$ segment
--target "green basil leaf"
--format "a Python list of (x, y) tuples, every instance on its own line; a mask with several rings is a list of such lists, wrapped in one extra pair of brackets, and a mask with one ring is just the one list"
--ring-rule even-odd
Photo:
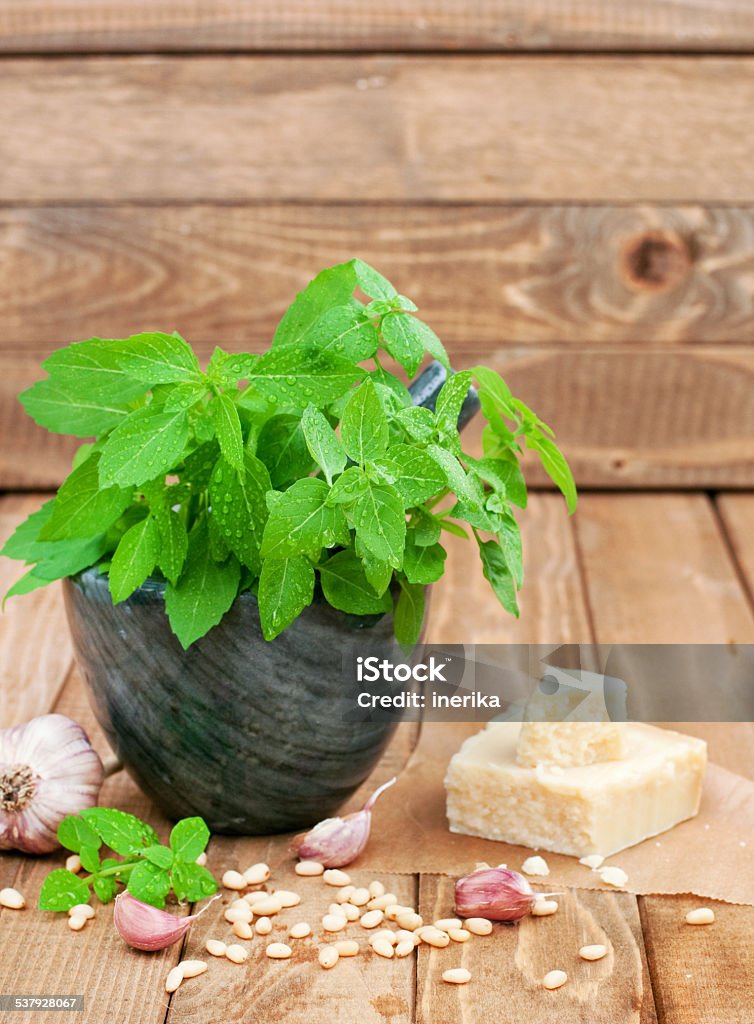
[(381, 323), (381, 327), (383, 342), (388, 352), (405, 370), (409, 378), (415, 375), (424, 357), (424, 346), (420, 331), (416, 325), (420, 323), (411, 314), (396, 312), (385, 316)]
[(146, 385), (124, 371), (120, 365), (113, 347), (114, 343), (98, 338), (94, 338), (57, 350), (41, 364), (50, 377), (38, 382), (19, 396), (26, 411), (38, 424), (53, 432), (71, 434), (78, 437), (99, 435), (115, 427), (127, 416), (130, 403), (146, 393)]
[(356, 258), (352, 262), (358, 286), (369, 298), (389, 300), (398, 296), (397, 289), (381, 274), (369, 265), (360, 259)]
[(413, 647), (419, 640), (424, 619), (425, 605), (424, 587), (400, 580), (401, 591), (396, 606), (394, 616), (394, 629), (396, 640), (404, 647)]
[(384, 613), (391, 610), (393, 601), (389, 590), (381, 596), (377, 596), (373, 587), (367, 578), (363, 566), (352, 550), (346, 550), (337, 553), (325, 562), (318, 566), (323, 593), (330, 605), (344, 612), (359, 615), (364, 615)]
[(117, 882), (110, 876), (95, 876), (92, 880), (92, 886), (95, 893), (99, 900), (104, 904), (111, 902), (117, 892)]
[(167, 583), (165, 597), (165, 605), (172, 629), (184, 649), (203, 636), (220, 621), (231, 606), (237, 595), (240, 576), (239, 564), (233, 557), (221, 566), (214, 560), (210, 548), (207, 521), (203, 517), (194, 526), (189, 536), (189, 546), (185, 566), (177, 583)]
[(347, 360), (309, 346), (288, 346), (273, 348), (259, 359), (248, 381), (253, 390), (269, 400), (285, 407), (302, 409), (311, 403), (323, 407), (338, 398), (352, 387), (365, 374)]
[(301, 421), (304, 437), (311, 456), (324, 473), (328, 484), (331, 485), (333, 477), (343, 472), (347, 462), (347, 457), (339, 440), (333, 429), (323, 414), (311, 404), (304, 411)]
[(427, 447), (426, 451), (444, 472), (447, 484), (451, 491), (473, 511), (480, 511), (484, 503), (484, 491), (480, 482), (476, 477), (468, 476), (455, 455), (436, 444), (432, 444)]
[(355, 462), (361, 465), (383, 453), (388, 445), (388, 422), (371, 378), (367, 378), (352, 395), (343, 412), (340, 428), (341, 442), (348, 456)]
[(165, 898), (170, 890), (171, 884), (170, 878), (166, 870), (148, 861), (142, 861), (129, 874), (127, 882), (127, 890), (134, 898), (158, 908), (165, 908)]
[(237, 407), (228, 393), (224, 392), (214, 398), (210, 404), (211, 412), (216, 434), (224, 460), (238, 470), (243, 470), (243, 457), (244, 453), (243, 438)]
[(243, 462), (244, 472), (240, 473), (223, 459), (218, 460), (209, 484), (209, 491), (212, 508), (211, 521), (217, 526), (224, 545), (254, 574), (258, 573), (261, 566), (260, 551), (265, 525), (269, 515), (265, 496), (271, 488), (270, 477), (264, 464), (249, 452), (245, 452)]
[(330, 351), (355, 363), (371, 358), (377, 350), (379, 342), (379, 336), (373, 324), (355, 304), (336, 306), (326, 311), (322, 317), (307, 331), (302, 340), (302, 344), (311, 345), (321, 351)]
[[(100, 482), (103, 486), (116, 485), (123, 487), (151, 480), (173, 469), (180, 460), (188, 440), (188, 414), (181, 410), (166, 412), (156, 406), (149, 406), (133, 413), (111, 433), (104, 445), (99, 463)], [(89, 458), (82, 469), (91, 463)]]
[(313, 567), (307, 558), (301, 555), (282, 559), (267, 558), (263, 563), (258, 586), (258, 599), (262, 629), (266, 640), (272, 640), (291, 624), (305, 607), (312, 603), (315, 577)]
[(438, 581), (443, 576), (446, 551), (439, 543), (424, 546), (416, 544), (414, 536), (415, 530), (408, 530), (403, 565), (403, 571), (409, 583), (426, 585)]
[(428, 443), (433, 439), (436, 428), (435, 418), (433, 412), (427, 408), (419, 406), (410, 406), (399, 410), (396, 418), (412, 439), (420, 443)]
[(495, 492), (519, 507), (526, 508), (527, 502), (527, 490), (524, 478), (516, 457), (512, 456), (510, 460), (498, 458), (485, 458), (478, 460), (466, 457), (471, 472), (492, 486)]
[(178, 861), (174, 865), (171, 872), (172, 887), (179, 901), (194, 903), (214, 894), (217, 890), (218, 886), (216, 881), (207, 869), (197, 864)]
[(437, 425), (440, 441), (460, 455), (460, 443), (458, 439), (458, 421), (461, 409), (471, 385), (471, 371), (462, 371), (448, 377), (437, 398), (435, 412)]
[(142, 853), (145, 859), (151, 863), (164, 870), (168, 869), (172, 866), (174, 858), (174, 854), (172, 850), (160, 844), (156, 844), (145, 848)]
[(541, 463), (545, 471), (559, 489), (565, 498), (568, 510), (571, 514), (575, 511), (577, 500), (577, 494), (575, 482), (569, 466), (566, 460), (555, 443), (540, 430), (535, 433), (526, 433), (525, 438), (527, 447), (537, 452)]
[(519, 616), (519, 610), (516, 598), (516, 590), (513, 577), (507, 565), (504, 553), (497, 541), (482, 541), (477, 537), (484, 574), (503, 608), (517, 617)]
[(94, 537), (101, 534), (114, 524), (130, 504), (133, 492), (133, 488), (122, 488), (116, 485), (101, 487), (99, 473), (100, 456), (94, 454), (70, 474), (59, 490), (54, 502), (52, 514), (40, 533), (40, 540), (55, 541)]
[(39, 910), (60, 912), (69, 910), (74, 906), (81, 903), (88, 903), (90, 893), (88, 883), (66, 869), (56, 869), (45, 878), (41, 888), (38, 902)]
[(395, 488), (386, 484), (377, 484), (370, 481), (363, 494), (359, 496), (353, 506), (352, 515), (357, 535), (363, 547), (368, 548), (374, 557), (386, 561), (395, 568), (401, 568), (406, 531), (406, 520), (403, 500)]
[(196, 816), (181, 820), (172, 829), (170, 835), (170, 847), (177, 859), (186, 863), (193, 863), (205, 850), (210, 838), (210, 832), (203, 818)]
[(361, 468), (356, 466), (351, 466), (338, 477), (333, 484), (328, 497), (328, 503), (337, 504), (352, 505), (366, 490), (369, 484), (369, 479)]
[(101, 844), (101, 840), (91, 826), (78, 815), (72, 815), (65, 816), (58, 825), (57, 832), (58, 840), (64, 848), (77, 853), (85, 846), (92, 847), (97, 850)]
[(171, 509), (166, 509), (157, 513), (154, 518), (159, 530), (159, 546), (158, 565), (165, 577), (172, 583), (176, 582), (184, 566), (188, 548), (188, 535), (183, 521), (180, 515)]
[(370, 550), (364, 547), (357, 536), (355, 546), (356, 552), (362, 563), (365, 575), (377, 596), (381, 597), (389, 586), (393, 576), (393, 568), (387, 561), (374, 556)]
[(81, 846), (79, 853), (81, 864), (85, 870), (91, 873), (97, 872), (100, 868), (100, 859), (98, 851), (100, 840), (95, 836), (95, 841), (92, 845), (86, 844)]
[(309, 477), (296, 482), (284, 493), (271, 510), (264, 532), (262, 544), (262, 557), (280, 559), (303, 553), (314, 559), (318, 558), (321, 549), (338, 545), (347, 545), (350, 539), (344, 514), (340, 508), (328, 505), (329, 489), (324, 480)]
[(149, 845), (159, 843), (159, 839), (153, 828), (133, 815), (113, 808), (94, 807), (85, 809), (80, 812), (81, 816), (98, 834), (106, 845), (123, 856), (130, 856), (142, 850)]
[(147, 517), (128, 529), (123, 535), (113, 555), (109, 571), (109, 588), (114, 605), (126, 600), (148, 577), (156, 565), (160, 551), (160, 532), (157, 524), (152, 517)]
[(356, 272), (352, 261), (325, 269), (319, 273), (296, 298), (284, 315), (276, 330), (273, 341), (273, 347), (292, 345), (300, 341), (306, 333), (331, 307), (347, 304), (356, 286)]
[(163, 405), (164, 411), (183, 410), (191, 409), (207, 395), (207, 383), (203, 380), (199, 380), (172, 385)]
[(382, 471), (387, 482), (393, 485), (401, 496), (406, 507), (418, 505), (439, 493), (446, 484), (446, 476), (435, 460), (421, 450), (407, 444), (399, 443), (390, 446), (384, 458), (375, 459), (373, 466), (378, 472)]
[(119, 366), (131, 376), (150, 386), (195, 380), (200, 374), (198, 361), (190, 346), (177, 334), (170, 335), (159, 332), (148, 332), (132, 336), (126, 339), (111, 342), (111, 350), (117, 359)]
[(301, 417), (290, 413), (282, 413), (272, 417), (262, 426), (257, 443), (257, 457), (267, 466), (273, 488), (283, 488), (296, 480), (309, 475), (314, 466), (304, 435)]

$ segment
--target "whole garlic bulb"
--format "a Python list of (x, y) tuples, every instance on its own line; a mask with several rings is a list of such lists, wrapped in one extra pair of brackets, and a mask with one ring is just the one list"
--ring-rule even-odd
[(35, 718), (27, 723), (0, 731), (0, 850), (17, 849), (27, 853), (42, 854), (58, 848), (57, 826), (64, 817), (96, 804), (105, 773), (99, 755), (93, 749), (83, 728), (68, 717), (60, 714), (50, 714)]

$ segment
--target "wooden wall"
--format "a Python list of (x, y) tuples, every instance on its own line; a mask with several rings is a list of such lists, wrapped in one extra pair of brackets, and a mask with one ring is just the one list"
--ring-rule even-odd
[(493, 363), (557, 430), (582, 486), (747, 487), (754, 483), (754, 12), (737, 0), (573, 0), (567, 4), (517, 0), (282, 0), (25, 0), (0, 0), (0, 488), (48, 487), (65, 474), (71, 446), (26, 422), (14, 395), (38, 376), (38, 361), (57, 345), (94, 334), (118, 336), (149, 327), (176, 328), (205, 351), (215, 342), (237, 348), (263, 346), (291, 295), (321, 266), (358, 254), (375, 263), (417, 301), (460, 365), (482, 358)]

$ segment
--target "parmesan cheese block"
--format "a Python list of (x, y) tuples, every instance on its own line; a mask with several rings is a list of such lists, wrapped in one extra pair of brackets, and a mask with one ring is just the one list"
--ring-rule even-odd
[(568, 767), (620, 759), (626, 754), (625, 728), (623, 723), (601, 722), (524, 722), (518, 739), (516, 760), (520, 766), (535, 767), (540, 763)]
[(623, 724), (625, 751), (622, 759), (568, 767), (553, 765), (522, 766), (517, 763), (517, 745), (522, 723), (497, 721), (467, 740), (451, 759), (445, 781), (447, 793), (447, 812), (451, 831), (581, 857), (591, 854), (610, 855), (666, 830), (698, 813), (706, 758), (706, 744), (699, 739), (640, 723)]

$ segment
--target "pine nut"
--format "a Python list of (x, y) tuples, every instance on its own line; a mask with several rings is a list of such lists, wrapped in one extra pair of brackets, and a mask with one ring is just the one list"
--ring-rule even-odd
[(447, 933), (431, 926), (422, 930), (421, 935), (421, 940), (430, 945), (437, 948), (443, 948), (449, 944), (450, 938)]
[(260, 900), (254, 903), (250, 908), (255, 916), (272, 916), (278, 913), (283, 909), (279, 900), (274, 896), (269, 896), (264, 900)]
[(333, 945), (338, 951), (340, 957), (352, 957), (358, 955), (360, 948), (358, 943), (354, 940), (345, 939), (336, 941)]
[(600, 869), (599, 874), (602, 881), (610, 885), (618, 887), (624, 887), (628, 880), (628, 874), (618, 867), (611, 866)]
[(448, 933), (452, 941), (464, 943), (472, 936), (469, 931), (463, 928), (451, 928)]
[(346, 904), (342, 907), (345, 917), (348, 922), (353, 922), (358, 921), (361, 915), (360, 908), (357, 907), (350, 904)]
[(205, 946), (206, 951), (211, 955), (217, 957), (225, 957), (227, 947), (225, 943), (219, 940), (209, 938), (206, 943)]
[(332, 903), (328, 905), (327, 913), (338, 916), (346, 917), (345, 905), (340, 904), (336, 903)]
[(434, 922), (434, 927), (444, 931), (448, 932), (452, 929), (458, 929), (462, 927), (462, 921), (456, 918), (448, 918), (446, 919), (440, 919)]
[(335, 966), (340, 956), (339, 952), (334, 945), (325, 945), (319, 952), (319, 956), (318, 957), (320, 965), (325, 969), (330, 969)]
[(371, 945), (374, 952), (375, 953), (380, 956), (389, 959), (394, 957), (394, 949), (392, 943), (383, 938), (375, 940)]
[(243, 901), (253, 908), (258, 903), (267, 900), (270, 896), (270, 894), (263, 890), (256, 890), (246, 894), (242, 897)]
[(281, 960), (290, 958), (292, 954), (292, 949), (286, 944), (279, 942), (274, 942), (266, 947), (266, 954), (268, 958)]
[(603, 958), (607, 952), (606, 946), (602, 944), (593, 944), (591, 945), (585, 945), (579, 949), (579, 956), (583, 959), (590, 961), (595, 961)]
[(465, 968), (452, 968), (443, 972), (442, 979), (446, 983), (459, 985), (468, 983), (471, 979), (471, 973)]
[(414, 945), (418, 944), (420, 940), (420, 936), (413, 931), (403, 929), (399, 929), (394, 933), (395, 935), (396, 941), (400, 942), (407, 941), (411, 941)]
[(363, 928), (368, 929), (376, 928), (383, 921), (384, 915), (381, 910), (373, 910), (365, 913), (360, 920), (360, 924)]
[(82, 916), (86, 919), (93, 919), (95, 916), (94, 908), (87, 904), (77, 904), (68, 910), (68, 915), (71, 916), (77, 915)]
[(347, 922), (344, 915), (327, 914), (322, 917), (322, 925), (324, 930), (330, 932), (335, 932), (343, 930), (346, 926)]
[(271, 933), (272, 929), (272, 923), (269, 917), (263, 916), (257, 919), (254, 926), (255, 932), (260, 935), (267, 935)]
[(542, 856), (533, 856), (526, 859), (523, 864), (521, 870), (523, 873), (531, 876), (546, 876), (550, 873), (548, 864)]
[(698, 908), (688, 912), (685, 917), (686, 923), (693, 925), (701, 925), (710, 924), (715, 921), (714, 911), (710, 908)]
[(222, 884), (225, 888), (237, 891), (245, 889), (247, 885), (246, 879), (244, 877), (240, 872), (233, 870), (227, 870), (222, 877)]
[(276, 899), (281, 903), (282, 908), (290, 908), (298, 905), (301, 901), (301, 896), (297, 892), (286, 890), (275, 890), (272, 897)]
[(372, 898), (378, 897), (384, 895), (386, 891), (383, 883), (378, 880), (374, 880), (369, 884), (368, 889), (369, 893)]
[(195, 863), (200, 866), (206, 866), (207, 862), (207, 854), (205, 850), (196, 858)]
[(556, 901), (538, 898), (536, 898), (532, 906), (531, 911), (532, 916), (549, 916), (556, 913), (559, 909), (559, 905)]
[(361, 907), (366, 905), (371, 898), (368, 889), (364, 888), (356, 888), (351, 894), (349, 901), (352, 905)]
[(579, 863), (590, 868), (590, 869), (595, 870), (603, 864), (605, 859), (603, 855), (593, 854), (580, 858)]
[(243, 877), (248, 885), (253, 885), (260, 884), (268, 880), (271, 874), (269, 866), (266, 863), (260, 862), (254, 864), (246, 869), (243, 873)]
[(299, 922), (290, 927), (289, 932), (289, 936), (294, 939), (299, 939), (307, 937), (311, 934), (311, 926), (306, 922)]
[(178, 966), (182, 968), (183, 975), (183, 979), (187, 979), (199, 976), (207, 971), (208, 967), (207, 962), (195, 959), (188, 959), (180, 962)]
[(394, 952), (395, 957), (402, 958), (411, 954), (415, 948), (413, 941), (407, 940), (401, 940), (396, 946)]
[(225, 957), (232, 962), (238, 964), (244, 963), (248, 956), (247, 950), (239, 944), (233, 944), (226, 947)]
[(389, 929), (381, 929), (374, 932), (370, 935), (368, 940), (371, 946), (377, 939), (383, 939), (388, 941), (393, 945), (395, 945), (397, 941), (397, 936), (395, 932)]
[(249, 921), (238, 920), (233, 923), (232, 930), (235, 936), (241, 939), (248, 940), (252, 938), (254, 934), (254, 931)]
[(245, 911), (238, 908), (230, 907), (223, 912), (224, 919), (229, 923), (233, 924), (239, 921), (249, 923), (252, 919), (252, 914), (251, 909), (247, 906)]
[(81, 871), (81, 867), (82, 867), (80, 858), (78, 854), (73, 854), (68, 856), (65, 862), (65, 869), (75, 874)]
[(491, 934), (493, 927), (492, 922), (483, 918), (476, 917), (465, 920), (463, 925), (465, 929), (478, 936), (485, 936)]
[(350, 876), (345, 872), (338, 869), (326, 869), (322, 876), (324, 882), (328, 885), (337, 887), (341, 887), (349, 885), (351, 881)]
[(321, 863), (311, 860), (302, 860), (297, 863), (294, 870), (297, 875), (304, 877), (312, 877), (322, 875), (325, 869)]
[(245, 913), (250, 913), (250, 905), (244, 897), (240, 897), (232, 901), (229, 906), (230, 909), (239, 909)]
[(368, 909), (380, 909), (384, 911), (389, 907), (398, 903), (396, 895), (392, 893), (386, 893), (380, 896), (374, 897), (367, 904)]
[(411, 931), (422, 926), (423, 922), (423, 918), (417, 913), (410, 911), (398, 915), (396, 921), (401, 928)]
[(87, 922), (87, 918), (81, 915), (75, 914), (68, 918), (68, 925), (71, 930), (77, 932), (82, 930), (85, 926)]
[(545, 975), (542, 984), (545, 989), (552, 990), (559, 988), (567, 982), (568, 978), (567, 973), (561, 970), (552, 970)]
[(387, 906), (385, 909), (386, 918), (390, 920), (396, 920), (400, 914), (413, 913), (413, 908), (402, 905), (396, 902)]
[(339, 889), (335, 897), (335, 901), (339, 904), (346, 904), (350, 899), (351, 894), (355, 891), (355, 886), (351, 885), (347, 885)]
[(168, 973), (165, 985), (165, 989), (167, 993), (174, 993), (179, 987), (183, 980), (183, 970), (181, 966), (177, 965)]
[(9, 909), (21, 910), (25, 905), (25, 899), (19, 891), (10, 887), (0, 889), (0, 906)]

